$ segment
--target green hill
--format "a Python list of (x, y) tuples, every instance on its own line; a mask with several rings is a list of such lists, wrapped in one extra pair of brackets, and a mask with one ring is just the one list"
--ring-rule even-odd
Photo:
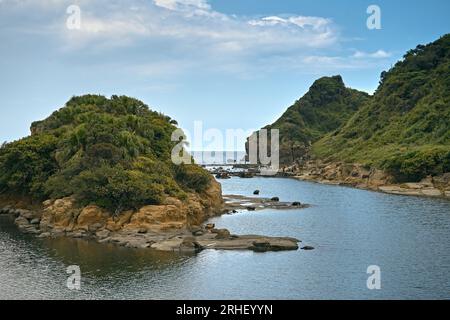
[(324, 77), (316, 80), (305, 95), (291, 106), (287, 110), (280, 118), (271, 125), (264, 128), (269, 129), (280, 129), (280, 164), (289, 164), (303, 157), (308, 156), (311, 143), (316, 141), (326, 134), (337, 129), (343, 124), (369, 99), (369, 94), (345, 87), (341, 76), (334, 76), (332, 77)]
[(383, 169), (390, 173), (399, 181), (416, 181), (428, 175), (438, 175), (450, 171), (450, 35), (448, 34), (436, 41), (425, 46), (421, 45), (410, 51), (391, 70), (382, 73), (380, 84), (373, 97), (361, 108), (356, 112), (346, 124), (314, 144), (313, 153), (317, 158), (333, 161), (340, 160), (365, 164)]
[(171, 134), (176, 128), (173, 120), (166, 116), (150, 110), (142, 101), (123, 96), (113, 96), (109, 99), (98, 95), (86, 95), (70, 99), (65, 106), (46, 119), (32, 124), (32, 135), (23, 139), (3, 145), (0, 149), (0, 194), (13, 194), (30, 197), (37, 200), (75, 196), (81, 205), (96, 204), (114, 212), (149, 204), (159, 204), (168, 196), (185, 199), (187, 192), (200, 192), (207, 188), (212, 177), (204, 170), (194, 165), (174, 166), (171, 161), (171, 151), (174, 145), (171, 139)]

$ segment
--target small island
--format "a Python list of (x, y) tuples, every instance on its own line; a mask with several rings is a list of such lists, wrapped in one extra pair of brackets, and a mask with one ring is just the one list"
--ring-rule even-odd
[[(123, 96), (106, 97), (98, 95), (87, 95), (70, 98), (66, 105), (46, 119), (32, 124), (31, 135), (20, 140), (5, 144), (0, 148), (0, 213), (16, 215), (15, 223), (22, 231), (35, 234), (39, 237), (66, 237), (92, 239), (135, 248), (151, 248), (156, 250), (197, 252), (206, 249), (246, 249), (260, 252), (298, 249), (299, 240), (286, 237), (269, 237), (254, 235), (237, 236), (225, 229), (217, 229), (211, 224), (205, 224), (209, 218), (229, 211), (231, 207), (223, 201), (221, 186), (208, 171), (194, 164), (174, 165), (171, 160), (171, 152), (176, 143), (171, 140), (172, 132), (177, 129), (177, 122), (169, 117), (151, 110), (141, 101)], [(296, 205), (296, 209), (304, 207)]]

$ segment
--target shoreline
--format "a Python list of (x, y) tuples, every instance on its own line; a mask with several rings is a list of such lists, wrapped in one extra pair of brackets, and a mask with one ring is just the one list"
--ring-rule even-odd
[(422, 198), (429, 199), (437, 199), (450, 200), (450, 196), (442, 195), (430, 195), (424, 194), (419, 192), (420, 189), (407, 188), (401, 187), (401, 185), (397, 184), (384, 185), (380, 187), (372, 187), (365, 185), (354, 185), (350, 184), (340, 181), (334, 181), (323, 179), (315, 179), (307, 178), (300, 176), (293, 175), (291, 176), (276, 176), (282, 178), (293, 179), (301, 181), (334, 186), (348, 187), (349, 188), (363, 190), (380, 193), (399, 196), (406, 196)]
[[(51, 238), (64, 237), (91, 240), (100, 243), (108, 243), (131, 248), (145, 248), (163, 251), (196, 253), (206, 249), (225, 250), (250, 250), (256, 252), (298, 250), (301, 240), (290, 237), (275, 237), (260, 235), (236, 235), (225, 229), (217, 229), (214, 224), (208, 223), (210, 218), (241, 211), (255, 211), (269, 208), (278, 209), (301, 209), (309, 206), (305, 204), (279, 202), (278, 200), (262, 198), (250, 198), (230, 195), (232, 196), (223, 196), (226, 200), (215, 214), (209, 215), (201, 224), (195, 225), (180, 221), (179, 216), (184, 207), (166, 206), (146, 206), (135, 212), (126, 212), (116, 217), (111, 217), (103, 210), (94, 206), (76, 208), (72, 198), (59, 199), (53, 202), (45, 201), (43, 210), (34, 210), (18, 209), (13, 206), (7, 206), (0, 208), (0, 214), (11, 215), (15, 218), (14, 223), (22, 232), (32, 234), (40, 238)], [(312, 247), (304, 246), (303, 250), (311, 250)]]
[(450, 200), (450, 173), (446, 173), (439, 176), (428, 176), (417, 182), (397, 182), (393, 176), (382, 170), (365, 166), (357, 163), (351, 163), (335, 162), (327, 163), (315, 160), (311, 160), (302, 165), (294, 165), (283, 169), (277, 176), (293, 178), (299, 180), (331, 185), (345, 186), (365, 190), (397, 195), (414, 196), (426, 198), (436, 198)]

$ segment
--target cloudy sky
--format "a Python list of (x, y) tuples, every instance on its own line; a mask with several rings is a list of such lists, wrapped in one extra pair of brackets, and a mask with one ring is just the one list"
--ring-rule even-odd
[[(305, 93), (314, 80), (321, 76), (341, 74), (347, 86), (371, 92), (376, 88), (381, 71), (388, 69), (409, 49), (420, 43), (427, 43), (450, 31), (450, 23), (447, 15), (450, 10), (450, 2), (446, 0), (409, 1), (403, 0), (356, 0), (352, 1), (316, 0), (72, 0), (0, 0), (0, 141), (9, 141), (28, 135), (30, 122), (47, 117), (52, 111), (62, 106), (71, 96), (89, 93), (128, 95), (141, 99), (154, 109), (165, 113), (178, 120), (183, 128), (192, 131), (194, 121), (201, 120), (204, 128), (233, 129), (255, 129), (274, 121), (286, 108)], [(368, 30), (366, 23), (368, 16), (367, 9), (373, 3), (381, 8), (381, 30)], [(71, 15), (67, 11), (70, 5), (77, 5), (81, 11), (80, 28), (69, 28)]]

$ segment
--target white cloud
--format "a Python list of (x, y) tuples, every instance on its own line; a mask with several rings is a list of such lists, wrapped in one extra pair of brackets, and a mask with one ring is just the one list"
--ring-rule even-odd
[(39, 22), (20, 18), (20, 32), (27, 28), (29, 33), (35, 34), (37, 30), (46, 30), (45, 34), (54, 43), (56, 38), (65, 53), (83, 56), (94, 54), (113, 57), (115, 53), (112, 49), (129, 50), (122, 56), (132, 56), (128, 62), (130, 67), (125, 69), (143, 76), (157, 75), (162, 76), (185, 72), (189, 70), (205, 70), (213, 72), (227, 72), (243, 76), (280, 69), (293, 67), (297, 70), (310, 70), (316, 67), (329, 68), (362, 66), (364, 61), (376, 58), (388, 58), (390, 54), (382, 50), (371, 53), (356, 51), (352, 57), (339, 57), (337, 53), (341, 39), (338, 26), (330, 18), (298, 15), (269, 16), (257, 18), (224, 14), (214, 10), (207, 0), (131, 0), (126, 2), (117, 0), (78, 0), (77, 4), (81, 7), (81, 30), (70, 30), (65, 27), (67, 16), (66, 9), (74, 0), (3, 0), (1, 4), (0, 18), (14, 19), (14, 14), (21, 10), (34, 17), (39, 16)]
[(210, 10), (211, 6), (208, 4), (206, 0), (153, 0), (154, 4), (160, 7), (162, 7), (171, 10), (179, 11), (191, 9), (195, 9)]
[(353, 55), (354, 58), (376, 58), (380, 59), (387, 58), (391, 57), (392, 54), (381, 49), (371, 53), (360, 51), (356, 51)]
[(293, 25), (302, 28), (310, 27), (316, 30), (331, 28), (332, 23), (331, 19), (321, 18), (323, 17), (299, 16), (294, 16), (286, 18), (275, 16), (267, 16), (269, 17), (264, 17), (260, 19), (252, 20), (248, 21), (249, 24), (255, 26), (273, 26), (282, 25), (286, 26)]

